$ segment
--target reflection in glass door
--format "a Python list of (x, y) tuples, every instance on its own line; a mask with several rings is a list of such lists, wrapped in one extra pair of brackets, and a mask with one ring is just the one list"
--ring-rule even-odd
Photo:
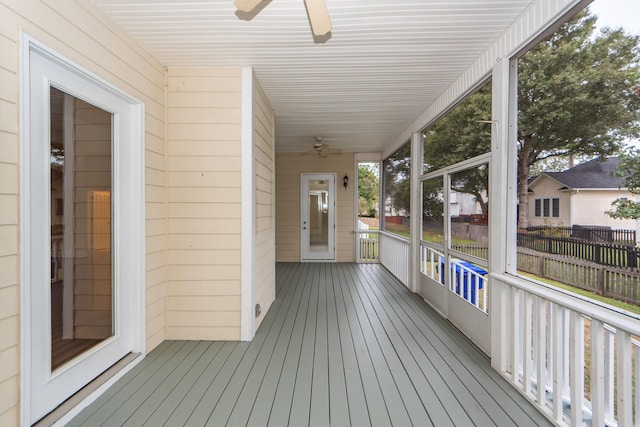
[(113, 315), (111, 204), (112, 178), (112, 114), (61, 91), (51, 86), (50, 93), (50, 187), (51, 303), (51, 370), (53, 371), (114, 334)]
[(302, 227), (301, 234), (302, 260), (335, 260), (335, 204), (334, 200), (335, 192), (335, 174), (302, 174), (301, 211), (302, 215), (301, 220)]

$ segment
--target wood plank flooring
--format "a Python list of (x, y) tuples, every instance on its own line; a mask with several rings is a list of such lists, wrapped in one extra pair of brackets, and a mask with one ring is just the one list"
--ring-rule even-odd
[(277, 297), (252, 342), (213, 342), (167, 341), (148, 354), (146, 358), (95, 402), (70, 422), (70, 426), (425, 426), (530, 426), (551, 425), (544, 417), (490, 367), (489, 360), (456, 329), (403, 286), (382, 266), (375, 264), (277, 264)]

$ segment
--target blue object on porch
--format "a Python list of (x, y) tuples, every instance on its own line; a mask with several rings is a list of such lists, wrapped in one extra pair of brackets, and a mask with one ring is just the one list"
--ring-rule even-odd
[[(462, 295), (464, 299), (469, 301), (473, 304), (476, 305), (476, 298), (475, 285), (478, 280), (478, 289), (482, 289), (483, 285), (483, 280), (480, 280), (480, 276), (485, 276), (488, 272), (482, 268), (474, 265), (466, 261), (455, 261), (455, 274), (458, 278), (462, 273)], [(444, 272), (444, 258), (440, 258), (440, 267), (442, 272)], [(458, 281), (456, 285), (456, 293), (460, 295), (460, 282)], [(444, 285), (444, 274), (440, 274), (440, 280)], [(478, 274), (471, 274), (467, 272), (470, 271)], [(464, 269), (461, 268), (462, 265)]]

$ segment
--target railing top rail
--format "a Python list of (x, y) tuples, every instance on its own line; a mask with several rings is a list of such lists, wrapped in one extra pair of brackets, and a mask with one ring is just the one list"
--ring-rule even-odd
[(375, 230), (361, 229), (357, 229), (353, 231), (358, 234), (380, 234), (380, 230)]
[(410, 239), (399, 235), (382, 230), (379, 230), (379, 234), (388, 237), (395, 239), (404, 243), (410, 244)]
[(614, 307), (608, 309), (602, 306), (596, 301), (583, 299), (578, 295), (571, 295), (561, 290), (553, 288), (541, 283), (536, 283), (505, 273), (491, 273), (490, 277), (537, 296), (570, 309), (591, 318), (596, 319), (615, 328), (619, 328), (628, 332), (633, 335), (640, 336), (640, 316), (632, 313), (619, 311)]
[(486, 268), (488, 268), (488, 260), (481, 258), (475, 256), (464, 252), (452, 249), (449, 252), (450, 254), (459, 258), (463, 260), (468, 261)]
[(444, 251), (444, 245), (436, 243), (423, 240), (420, 241), (421, 246), (425, 246), (430, 248)]

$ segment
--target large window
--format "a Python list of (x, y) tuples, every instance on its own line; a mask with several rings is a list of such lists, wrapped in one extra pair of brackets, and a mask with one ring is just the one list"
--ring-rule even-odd
[(560, 198), (544, 198), (542, 199), (535, 199), (534, 204), (534, 215), (537, 217), (551, 217), (558, 218), (560, 215)]
[[(622, 303), (640, 305), (635, 286), (617, 286), (621, 281), (639, 283), (640, 249), (636, 245), (636, 221), (614, 213), (613, 200), (635, 200), (635, 196), (626, 190), (624, 178), (630, 171), (625, 155), (639, 145), (636, 135), (640, 119), (640, 38), (619, 29), (606, 28), (589, 8), (578, 13), (518, 59), (517, 198), (518, 202), (517, 265), (518, 273), (539, 282), (580, 292), (598, 300), (640, 313), (640, 309)], [(614, 7), (609, 1), (597, 0), (595, 10)]]
[(410, 237), (410, 199), (411, 153), (411, 144), (408, 142), (399, 149), (383, 161), (383, 184), (384, 230), (390, 232), (406, 237)]
[(480, 86), (478, 90), (466, 98), (445, 115), (424, 131), (424, 150), (423, 173), (428, 173), (489, 152), (491, 140), (491, 82), (489, 81)]

